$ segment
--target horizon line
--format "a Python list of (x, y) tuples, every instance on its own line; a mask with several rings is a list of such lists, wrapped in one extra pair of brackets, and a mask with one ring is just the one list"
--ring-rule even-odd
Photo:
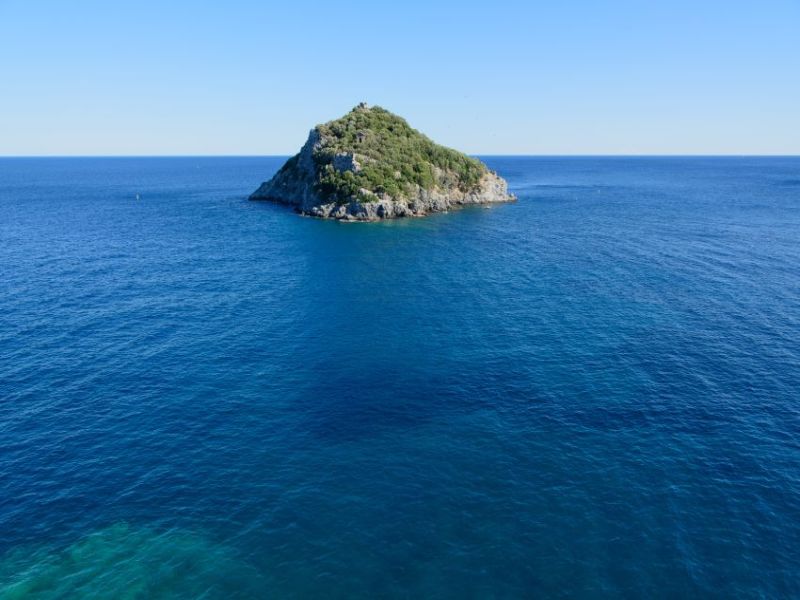
[[(533, 153), (529, 154), (521, 153), (463, 153), (475, 157), (534, 158), (762, 158), (800, 158), (800, 154), (764, 153), (751, 154), (747, 153), (642, 153), (633, 154), (621, 153), (588, 153), (584, 154), (576, 153)], [(0, 159), (72, 158), (282, 158), (294, 156), (297, 152), (288, 154), (35, 154), (25, 155), (0, 154)]]

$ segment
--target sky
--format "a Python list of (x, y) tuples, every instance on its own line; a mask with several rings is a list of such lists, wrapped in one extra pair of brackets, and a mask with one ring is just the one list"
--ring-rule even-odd
[(324, 1), (126, 1), (0, 0), (0, 155), (284, 155), (296, 152), (313, 125), (341, 116), (360, 101), (380, 105), (400, 115), (437, 142), (475, 154), (800, 154), (800, 0), (539, 1)]

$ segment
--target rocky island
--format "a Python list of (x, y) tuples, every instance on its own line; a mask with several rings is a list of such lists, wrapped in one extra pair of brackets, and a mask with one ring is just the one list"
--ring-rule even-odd
[(272, 179), (262, 184), (249, 198), (253, 200), (271, 200), (292, 206), (302, 214), (325, 218), (358, 221), (371, 221), (389, 218), (420, 216), (433, 212), (443, 212), (458, 206), (514, 201), (514, 196), (508, 193), (507, 183), (478, 160), (456, 151), (436, 144), (419, 132), (409, 126), (405, 120), (382, 108), (361, 103), (342, 118), (314, 127), (298, 154), (289, 159)]

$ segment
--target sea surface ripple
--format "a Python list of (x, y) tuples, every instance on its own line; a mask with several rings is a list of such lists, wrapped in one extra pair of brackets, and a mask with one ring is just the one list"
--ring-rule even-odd
[(283, 164), (280, 158), (128, 158), (0, 159), (0, 598), (312, 598), (411, 598), (636, 597), (797, 598), (800, 589), (800, 158), (486, 158), (520, 198), (516, 204), (375, 224), (343, 224), (299, 217), (281, 206), (246, 201), (247, 194)]

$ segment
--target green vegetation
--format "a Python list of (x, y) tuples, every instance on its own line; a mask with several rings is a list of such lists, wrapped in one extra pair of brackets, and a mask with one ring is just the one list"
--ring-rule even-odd
[[(318, 127), (323, 142), (313, 155), (316, 166), (316, 189), (323, 197), (340, 202), (345, 202), (355, 198), (361, 201), (370, 201), (378, 198), (372, 194), (365, 194), (360, 190), (367, 190), (379, 195), (387, 194), (395, 198), (406, 197), (416, 191), (416, 186), (428, 190), (444, 186), (457, 187), (464, 191), (473, 190), (487, 170), (481, 162), (454, 150), (437, 145), (421, 133), (410, 127), (405, 120), (380, 107), (359, 106), (343, 117)], [(356, 170), (338, 170), (333, 167), (334, 156), (340, 153), (352, 154), (361, 167)], [(296, 157), (287, 162), (283, 169), (297, 169)]]

